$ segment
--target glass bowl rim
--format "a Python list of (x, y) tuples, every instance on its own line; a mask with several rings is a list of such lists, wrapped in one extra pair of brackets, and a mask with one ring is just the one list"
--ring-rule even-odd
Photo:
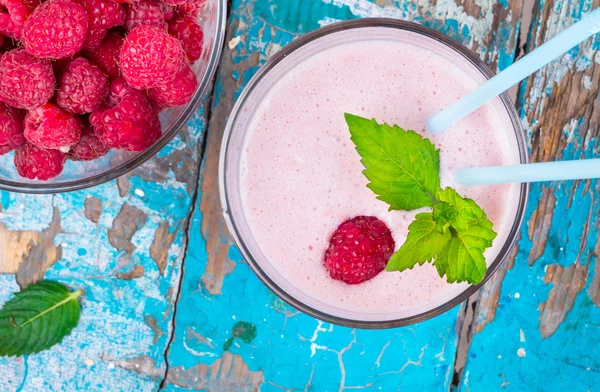
[(0, 178), (0, 190), (19, 193), (32, 194), (47, 194), (69, 192), (93, 187), (109, 181), (128, 173), (154, 156), (169, 143), (188, 121), (199, 105), (212, 81), (217, 71), (225, 39), (225, 32), (227, 23), (227, 0), (216, 0), (217, 6), (216, 35), (205, 72), (199, 86), (191, 100), (184, 108), (176, 119), (162, 136), (151, 147), (129, 160), (104, 172), (86, 178), (55, 183), (35, 182), (27, 183), (9, 180)]
[[(430, 28), (413, 22), (387, 18), (365, 18), (338, 22), (317, 29), (297, 38), (270, 57), (260, 68), (248, 83), (234, 105), (226, 125), (221, 146), (218, 177), (220, 197), (223, 215), (228, 229), (245, 260), (262, 282), (281, 299), (296, 309), (317, 319), (346, 327), (368, 329), (382, 329), (406, 326), (424, 321), (444, 313), (467, 299), (481, 288), (505, 261), (518, 236), (523, 221), (528, 197), (529, 183), (521, 184), (516, 217), (505, 242), (492, 264), (488, 267), (485, 277), (479, 284), (471, 285), (459, 294), (441, 305), (413, 316), (390, 320), (358, 320), (336, 316), (314, 308), (300, 301), (288, 293), (266, 274), (248, 250), (229, 211), (229, 196), (227, 192), (226, 164), (232, 132), (245, 103), (254, 89), (271, 70), (291, 53), (311, 42), (334, 33), (354, 29), (369, 27), (384, 27), (410, 31), (440, 42), (461, 55), (473, 65), (487, 80), (495, 74), (474, 52), (445, 35)], [(511, 121), (517, 142), (520, 163), (529, 163), (524, 131), (514, 104), (507, 92), (503, 92), (499, 97)]]

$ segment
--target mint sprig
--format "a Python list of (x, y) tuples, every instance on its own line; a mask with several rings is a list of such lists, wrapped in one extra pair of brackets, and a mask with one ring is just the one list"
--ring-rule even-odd
[(439, 152), (429, 140), (423, 138), (414, 131), (405, 131), (395, 125), (391, 127), (386, 124), (378, 124), (375, 120), (371, 120), (345, 113), (345, 119), (350, 129), (351, 139), (354, 143), (365, 167), (363, 173), (370, 182), (367, 186), (383, 201), (390, 205), (390, 210), (412, 210), (424, 207), (431, 207), (436, 203), (435, 194), (440, 187), (439, 172)]
[(17, 294), (10, 300), (6, 302), (0, 312), (0, 356), (18, 356), (40, 352), (60, 342), (77, 325), (80, 315), (80, 306), (77, 298), (83, 293), (79, 290), (72, 292), (65, 286), (57, 282), (49, 281), (43, 281), (29, 286)]
[(487, 266), (483, 252), (491, 246), (496, 234), (484, 211), (471, 199), (462, 197), (452, 188), (441, 189), (439, 175), (439, 152), (431, 142), (413, 131), (406, 131), (396, 125), (391, 126), (350, 114), (344, 114), (353, 140), (365, 169), (363, 173), (369, 181), (368, 187), (376, 193), (379, 199), (390, 205), (390, 210), (411, 210), (424, 207), (432, 207), (432, 212), (418, 213), (410, 227), (406, 242), (392, 256), (387, 266), (387, 271), (403, 271), (428, 262), (433, 262), (440, 277), (446, 276), (448, 283), (461, 282), (476, 284), (483, 280)]

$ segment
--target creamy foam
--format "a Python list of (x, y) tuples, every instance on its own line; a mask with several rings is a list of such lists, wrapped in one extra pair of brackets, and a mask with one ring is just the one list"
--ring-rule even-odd
[[(363, 41), (336, 46), (315, 55), (296, 66), (279, 80), (259, 105), (250, 124), (241, 159), (241, 190), (244, 209), (251, 231), (266, 259), (281, 276), (280, 287), (293, 287), (314, 300), (313, 306), (329, 312), (335, 309), (368, 314), (402, 313), (410, 315), (431, 309), (463, 291), (467, 284), (447, 284), (429, 264), (401, 273), (383, 272), (368, 282), (353, 286), (330, 279), (323, 265), (323, 258), (330, 236), (341, 222), (357, 215), (373, 215), (386, 222), (393, 234), (397, 249), (405, 241), (408, 226), (418, 212), (388, 211), (388, 205), (377, 200), (368, 188), (359, 156), (354, 148), (343, 114), (348, 112), (423, 133), (427, 118), (475, 88), (482, 77), (471, 65), (468, 73), (463, 70), (465, 60), (456, 53), (442, 55), (406, 43), (387, 41)], [(451, 186), (464, 196), (473, 198), (487, 213), (499, 235), (485, 256), (490, 264), (503, 245), (515, 218), (519, 195), (519, 185), (506, 185), (465, 188), (455, 182), (454, 173), (457, 168), (468, 166), (518, 164), (518, 154), (512, 126), (504, 109), (498, 102), (484, 106), (440, 135), (426, 135), (441, 151), (441, 186)]]

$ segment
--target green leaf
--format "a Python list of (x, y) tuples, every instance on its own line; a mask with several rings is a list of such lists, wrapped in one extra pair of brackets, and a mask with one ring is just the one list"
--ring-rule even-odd
[(390, 205), (390, 210), (412, 210), (428, 206), (432, 207), (436, 202), (435, 195), (440, 187), (439, 172), (439, 152), (429, 140), (412, 131), (406, 131), (395, 125), (391, 127), (386, 124), (379, 124), (375, 121), (346, 113), (345, 118), (350, 130), (352, 140), (355, 145), (365, 169), (363, 173), (370, 182), (368, 187), (383, 201)]
[(483, 254), (486, 248), (491, 246), (497, 234), (492, 229), (492, 222), (488, 220), (484, 211), (472, 199), (462, 198), (453, 188), (447, 188), (436, 193), (440, 203), (444, 202), (450, 205), (455, 211), (454, 217), (450, 223), (451, 238), (445, 247), (441, 249), (434, 263), (440, 276), (446, 276), (448, 283), (467, 281), (472, 284), (477, 284), (484, 278), (487, 267), (486, 261)]
[(416, 215), (416, 219), (409, 227), (409, 233), (406, 241), (398, 251), (393, 254), (385, 269), (388, 271), (403, 271), (407, 269), (411, 269), (417, 264), (422, 265), (426, 262), (431, 262), (437, 255), (437, 253), (445, 247), (451, 236), (449, 230), (443, 231), (438, 230), (438, 223), (434, 221), (432, 213), (421, 213)]
[(452, 222), (455, 220), (457, 213), (456, 209), (448, 203), (444, 202), (438, 202), (433, 209), (433, 219), (437, 226), (437, 230), (441, 233), (446, 233), (448, 232)]
[(80, 315), (80, 307), (77, 298), (82, 294), (81, 290), (72, 292), (62, 284), (51, 281), (43, 281), (36, 284), (31, 285), (15, 295), (12, 299), (5, 303), (0, 312), (0, 356), (18, 356), (36, 353), (49, 348), (58, 343), (77, 325)]
[(451, 229), (452, 235), (450, 241), (438, 255), (434, 263), (438, 272), (441, 277), (445, 275), (449, 283), (460, 282), (467, 282), (473, 284), (481, 283), (485, 275), (487, 267), (486, 261), (483, 252), (496, 234), (488, 228), (478, 225), (472, 225), (467, 232), (461, 232)]
[(393, 254), (386, 268), (389, 271), (401, 271), (413, 268), (417, 263), (421, 265), (433, 261), (439, 275), (446, 278), (449, 283), (460, 282), (479, 283), (485, 276), (487, 265), (483, 253), (485, 249), (491, 246), (496, 234), (492, 229), (492, 223), (488, 220), (484, 211), (471, 199), (463, 198), (452, 188), (437, 191), (436, 196), (440, 201), (434, 206), (432, 213), (420, 213), (409, 227), (409, 233), (406, 241), (397, 252)]
[(474, 200), (467, 198), (463, 198), (453, 189), (449, 187), (437, 191), (436, 196), (438, 200), (452, 207), (455, 212), (451, 224), (456, 230), (468, 230), (469, 224), (474, 224), (487, 219), (485, 212), (478, 206)]

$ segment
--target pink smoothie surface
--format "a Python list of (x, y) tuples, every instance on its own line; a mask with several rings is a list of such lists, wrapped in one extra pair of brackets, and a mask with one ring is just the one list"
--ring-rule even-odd
[(340, 315), (349, 312), (364, 314), (366, 318), (384, 318), (388, 315), (408, 316), (434, 308), (465, 290), (467, 284), (448, 284), (429, 263), (404, 272), (382, 272), (373, 279), (358, 285), (350, 285), (330, 278), (324, 266), (324, 255), (331, 236), (341, 222), (358, 215), (376, 216), (389, 226), (398, 249), (405, 241), (409, 225), (418, 211), (388, 211), (388, 205), (376, 199), (362, 173), (363, 168), (343, 116), (346, 112), (411, 129), (426, 135), (441, 151), (441, 185), (454, 187), (463, 196), (473, 198), (487, 213), (499, 235), (485, 254), (489, 265), (499, 253), (514, 222), (519, 198), (519, 185), (464, 187), (457, 184), (453, 175), (458, 168), (471, 166), (517, 164), (519, 159), (513, 129), (507, 114), (499, 102), (488, 104), (439, 135), (426, 134), (424, 128), (428, 117), (474, 89), (481, 81), (481, 74), (456, 54), (456, 60), (407, 43), (388, 41), (363, 41), (336, 46), (315, 55), (297, 65), (280, 79), (260, 104), (251, 121), (241, 158), (241, 197), (249, 226), (266, 260), (280, 276), (274, 278), (281, 287), (294, 287), (305, 295), (304, 301), (320, 310)]

